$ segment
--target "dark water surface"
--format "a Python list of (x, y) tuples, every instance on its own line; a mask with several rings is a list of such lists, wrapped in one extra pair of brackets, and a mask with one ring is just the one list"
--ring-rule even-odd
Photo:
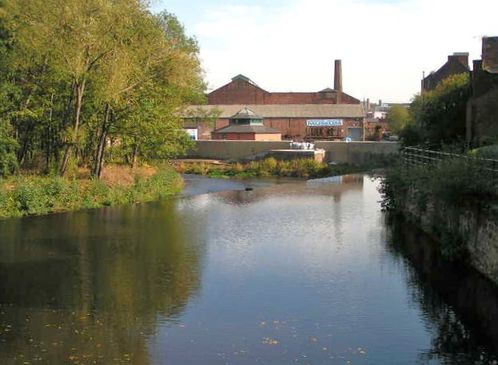
[[(377, 183), (362, 175), (316, 181), (279, 184), (275, 181), (243, 182), (206, 180), (189, 176), (186, 196), (164, 202), (0, 222), (0, 364), (234, 364), (496, 364), (498, 359), (498, 290), (476, 273), (441, 260), (433, 249), (434, 243), (406, 224), (388, 224), (380, 209)], [(229, 189), (238, 191), (188, 195)], [(247, 186), (253, 187), (254, 191), (243, 191)]]

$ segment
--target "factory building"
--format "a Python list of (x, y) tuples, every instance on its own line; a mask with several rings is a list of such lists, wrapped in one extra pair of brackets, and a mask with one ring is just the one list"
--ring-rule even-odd
[(210, 139), (215, 135), (218, 140), (222, 134), (215, 132), (229, 126), (231, 117), (243, 109), (247, 108), (262, 118), (264, 127), (279, 130), (283, 139), (296, 140), (364, 140), (364, 122), (366, 114), (362, 104), (359, 100), (344, 92), (342, 86), (342, 65), (340, 60), (335, 60), (335, 66), (334, 89), (329, 88), (316, 92), (268, 92), (247, 77), (240, 75), (233, 78), (231, 82), (211, 92), (208, 96), (208, 105), (191, 106), (185, 113), (185, 127), (191, 135), (196, 135), (198, 139)]

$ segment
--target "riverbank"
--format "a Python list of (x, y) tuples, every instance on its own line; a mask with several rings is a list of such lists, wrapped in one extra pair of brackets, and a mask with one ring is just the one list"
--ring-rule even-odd
[(498, 285), (498, 191), (492, 172), (476, 160), (460, 159), (451, 159), (430, 165), (408, 166), (401, 164), (388, 170), (382, 181), (381, 190), (383, 197), (383, 205), (385, 209), (396, 214), (400, 214), (437, 240), (439, 244), (438, 248), (444, 257), (473, 267), (493, 282)]
[(84, 172), (78, 177), (71, 179), (67, 179), (51, 176), (40, 176), (23, 174), (6, 179), (0, 180), (0, 219), (74, 211), (85, 209), (100, 208), (106, 206), (132, 204), (153, 201), (179, 193), (183, 186), (183, 181), (180, 175), (171, 167), (154, 168), (150, 167), (133, 170), (127, 167), (114, 165), (107, 168), (101, 180), (89, 178)]
[(308, 179), (342, 175), (356, 173), (366, 171), (367, 167), (348, 164), (341, 164), (331, 165), (308, 159), (300, 159), (288, 161), (282, 161), (271, 158), (259, 161), (254, 161), (247, 163), (218, 163), (181, 161), (175, 164), (175, 168), (179, 173), (194, 174), (218, 178), (234, 178), (277, 177), (291, 177)]

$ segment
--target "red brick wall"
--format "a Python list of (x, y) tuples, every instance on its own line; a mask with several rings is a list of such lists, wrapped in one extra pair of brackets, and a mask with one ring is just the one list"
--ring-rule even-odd
[(214, 91), (208, 95), (208, 104), (215, 105), (252, 104), (266, 104), (265, 100), (271, 94), (243, 80), (236, 80), (221, 88)]
[[(256, 104), (338, 104), (336, 92), (308, 92), (295, 93), (291, 92), (285, 93), (271, 93), (242, 80), (235, 80), (221, 88), (214, 91), (208, 95), (208, 103), (211, 105), (224, 105), (245, 104), (247, 105)], [(348, 94), (342, 93), (340, 103), (347, 104), (358, 104), (361, 102)]]
[[(277, 129), (281, 132), (283, 139), (293, 139), (297, 140), (304, 139), (305, 137), (315, 133), (323, 135), (323, 137), (318, 139), (340, 139), (344, 138), (349, 134), (348, 129), (350, 127), (362, 127), (362, 122), (354, 119), (344, 119), (344, 125), (341, 127), (311, 128), (306, 126), (307, 118), (266, 118), (263, 125)], [(216, 122), (216, 129), (220, 129), (229, 125), (229, 119), (221, 119)], [(224, 138), (227, 139), (236, 139), (234, 138)], [(334, 132), (328, 132), (332, 130)]]

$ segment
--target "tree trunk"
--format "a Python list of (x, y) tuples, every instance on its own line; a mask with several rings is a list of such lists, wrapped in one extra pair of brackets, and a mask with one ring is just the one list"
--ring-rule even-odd
[(138, 157), (138, 145), (136, 144), (133, 145), (132, 159), (131, 164), (132, 162), (132, 169), (135, 169), (137, 167)]
[(106, 144), (107, 137), (109, 129), (111, 122), (110, 122), (112, 111), (109, 105), (110, 104), (106, 104), (105, 109), (103, 121), (99, 137), (97, 149), (95, 159), (95, 164), (93, 174), (95, 177), (100, 178), (102, 173), (104, 162), (104, 156)]
[(47, 130), (45, 144), (46, 142), (45, 161), (45, 172), (49, 174), (50, 166), (50, 162), (52, 151), (52, 129), (53, 109), (54, 99), (54, 95), (52, 92), (51, 97), (51, 104), (49, 114), (48, 126)]
[(66, 172), (73, 148), (77, 141), (78, 133), (80, 125), (81, 112), (82, 108), (83, 101), (83, 97), (85, 89), (86, 80), (84, 80), (80, 83), (75, 83), (75, 114), (74, 123), (73, 134), (69, 143), (66, 148), (63, 160), (60, 171), (60, 175), (63, 176)]

